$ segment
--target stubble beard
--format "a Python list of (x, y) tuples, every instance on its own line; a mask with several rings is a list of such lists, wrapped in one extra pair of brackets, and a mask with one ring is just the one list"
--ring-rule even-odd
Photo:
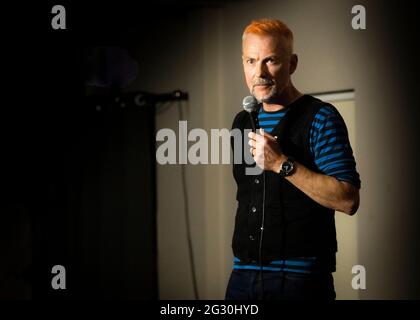
[(260, 103), (273, 103), (277, 94), (277, 87), (275, 84), (270, 87), (270, 92), (267, 94), (261, 97), (260, 98), (255, 95), (255, 86), (253, 86), (251, 90), (251, 94), (255, 97), (259, 104)]

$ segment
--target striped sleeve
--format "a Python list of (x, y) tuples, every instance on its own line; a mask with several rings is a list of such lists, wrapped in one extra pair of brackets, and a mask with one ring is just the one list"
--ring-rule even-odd
[(351, 183), (359, 189), (361, 184), (359, 175), (356, 169), (356, 164), (351, 146), (349, 141), (347, 129), (344, 120), (335, 108), (331, 106), (325, 105), (317, 112), (313, 121), (310, 133), (310, 148), (316, 163), (320, 171), (327, 175), (332, 176), (341, 181), (345, 181)]

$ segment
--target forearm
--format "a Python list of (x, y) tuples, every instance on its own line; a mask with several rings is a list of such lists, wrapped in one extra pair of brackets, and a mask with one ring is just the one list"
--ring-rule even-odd
[[(349, 183), (340, 181), (334, 177), (314, 172), (298, 162), (295, 162), (295, 172), (290, 176), (284, 178), (286, 179), (312, 199), (323, 206), (352, 215), (357, 211), (359, 203), (359, 194), (358, 189)], [(280, 164), (284, 161), (283, 157), (275, 171), (280, 172)]]

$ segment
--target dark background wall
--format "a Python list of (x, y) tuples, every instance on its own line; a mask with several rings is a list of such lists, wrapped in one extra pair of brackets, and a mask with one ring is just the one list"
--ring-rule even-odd
[[(119, 3), (66, 4), (68, 31), (51, 31), (51, 8), (55, 3), (10, 8), (2, 12), (3, 53), (2, 72), (4, 79), (1, 125), (2, 169), (2, 199), (0, 297), (9, 298), (176, 298), (192, 298), (190, 270), (186, 266), (185, 225), (181, 224), (183, 212), (179, 167), (158, 168), (155, 180), (154, 131), (162, 127), (170, 127), (178, 120), (176, 110), (157, 117), (156, 129), (150, 109), (112, 107), (111, 90), (86, 87), (86, 48), (94, 46), (114, 46), (126, 49), (139, 65), (139, 77), (122, 92), (143, 90), (163, 92), (178, 88), (189, 90), (191, 101), (187, 120), (195, 127), (214, 128), (228, 127), (243, 95), (247, 94), (240, 68), (240, 31), (253, 18), (268, 16), (286, 20), (294, 30), (301, 60), (295, 83), (307, 93), (355, 87), (358, 107), (358, 138), (363, 158), (359, 162), (362, 172), (362, 197), (360, 235), (360, 262), (368, 267), (368, 290), (360, 297), (367, 299), (419, 299), (420, 280), (417, 271), (420, 267), (418, 181), (419, 153), (417, 149), (419, 106), (417, 99), (419, 66), (417, 12), (414, 2), (397, 2), (361, 1), (367, 8), (367, 31), (356, 33), (348, 28), (353, 1), (286, 2), (232, 1), (227, 2), (187, 1), (158, 1), (137, 6)], [(222, 298), (231, 260), (229, 244), (233, 218), (231, 197), (234, 193), (233, 185), (226, 178), (230, 168), (190, 168), (188, 186), (192, 193), (194, 239), (201, 297)], [(51, 267), (57, 263), (67, 266), (68, 291), (57, 292), (50, 289)], [(88, 94), (110, 94), (109, 106), (99, 112), (85, 100)]]

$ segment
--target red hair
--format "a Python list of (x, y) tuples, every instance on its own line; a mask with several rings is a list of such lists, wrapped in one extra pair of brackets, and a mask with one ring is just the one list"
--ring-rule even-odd
[(246, 34), (251, 33), (259, 35), (269, 35), (279, 40), (280, 41), (284, 41), (285, 47), (290, 55), (293, 51), (293, 34), (286, 24), (279, 20), (269, 19), (258, 19), (260, 20), (255, 20), (250, 23), (245, 29), (243, 33), (243, 38)]

